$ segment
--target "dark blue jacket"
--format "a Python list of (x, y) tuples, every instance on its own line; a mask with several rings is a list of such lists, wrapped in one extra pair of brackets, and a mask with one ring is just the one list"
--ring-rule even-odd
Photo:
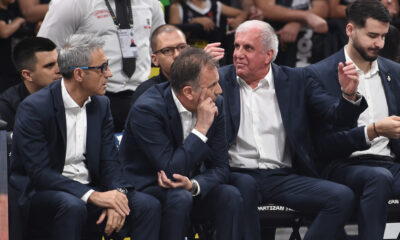
[(63, 176), (62, 172), (65, 164), (66, 148), (66, 122), (64, 105), (61, 90), (61, 81), (57, 81), (38, 92), (27, 97), (19, 106), (16, 117), (12, 145), (11, 170), (10, 183), (20, 192), (19, 203), (28, 207), (30, 199), (36, 191), (52, 190), (68, 192), (80, 199), (92, 186), (99, 190), (110, 190), (119, 187), (128, 187), (122, 179), (122, 169), (118, 160), (118, 155), (114, 140), (113, 123), (108, 98), (104, 96), (91, 96), (91, 102), (86, 105), (87, 121), (86, 164), (91, 178), (90, 187)]
[[(283, 123), (292, 154), (293, 167), (302, 173), (312, 176), (317, 176), (318, 172), (314, 161), (315, 155), (313, 148), (310, 129), (314, 127), (309, 124), (309, 120), (314, 118), (323, 121), (329, 121), (343, 127), (352, 126), (357, 119), (359, 115), (366, 107), (366, 102), (363, 100), (361, 106), (356, 106), (344, 99), (340, 100), (327, 94), (317, 81), (308, 76), (304, 70), (299, 68), (295, 69), (287, 67), (281, 67), (275, 64), (271, 64), (271, 69), (273, 72), (275, 89)], [(223, 90), (224, 102), (226, 113), (226, 121), (228, 144), (232, 145), (236, 140), (240, 122), (240, 93), (235, 69), (233, 65), (229, 65), (219, 69), (220, 83)]]
[[(324, 124), (313, 133), (319, 156), (330, 161), (335, 159), (346, 158), (354, 151), (367, 150), (370, 146), (366, 143), (364, 131), (364, 127), (359, 127), (355, 124), (351, 130), (345, 131), (332, 125)], [(389, 116), (394, 115), (400, 116), (400, 64), (378, 56), (378, 62), (379, 74), (381, 78), (385, 93), (386, 99), (388, 106)], [(330, 94), (339, 98), (342, 94), (338, 79), (337, 67), (339, 62), (345, 62), (344, 48), (324, 60), (310, 66), (306, 69), (313, 77), (319, 81)], [(398, 156), (400, 156), (400, 139), (395, 140), (391, 139), (389, 144), (392, 151)], [(338, 151), (332, 151), (332, 146)]]
[[(225, 134), (225, 124), (222, 97), (218, 97), (216, 102), (219, 112), (209, 130), (207, 134), (208, 141), (205, 143), (191, 132), (184, 141), (180, 116), (172, 96), (171, 88), (168, 82), (156, 85), (147, 90), (136, 102), (132, 107), (128, 116), (126, 127), (120, 146), (120, 159), (124, 166), (124, 175), (129, 182), (133, 184), (139, 191), (148, 187), (158, 185), (157, 178), (157, 171), (164, 170), (170, 179), (173, 173), (184, 175), (197, 180), (201, 189), (201, 196), (204, 197), (216, 184), (227, 183), (230, 174), (228, 162), (227, 145)], [(199, 170), (203, 166), (203, 171)]]

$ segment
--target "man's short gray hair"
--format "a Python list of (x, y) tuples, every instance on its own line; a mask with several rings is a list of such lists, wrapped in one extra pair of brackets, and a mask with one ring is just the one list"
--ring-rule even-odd
[(279, 45), (278, 38), (274, 30), (271, 25), (263, 21), (257, 20), (250, 20), (244, 22), (238, 26), (236, 30), (236, 34), (240, 32), (246, 32), (253, 28), (257, 28), (262, 31), (261, 32), (261, 43), (263, 46), (265, 52), (271, 49), (274, 51), (274, 55), (272, 61), (274, 61), (275, 60), (278, 53), (278, 47)]
[(71, 78), (73, 75), (73, 69), (70, 68), (74, 67), (89, 66), (91, 58), (91, 54), (95, 51), (104, 47), (105, 41), (95, 34), (86, 33), (84, 34), (74, 34), (68, 37), (65, 42), (61, 49), (59, 50), (58, 61), (59, 68), (61, 73), (64, 78)]

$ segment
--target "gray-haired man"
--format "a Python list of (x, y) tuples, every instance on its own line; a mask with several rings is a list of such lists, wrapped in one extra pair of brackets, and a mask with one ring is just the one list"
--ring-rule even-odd
[(108, 99), (104, 96), (108, 78), (112, 76), (103, 49), (104, 41), (92, 35), (72, 35), (67, 40), (59, 55), (58, 62), (63, 79), (30, 96), (20, 104), (16, 118), (12, 150), (13, 154), (11, 183), (20, 191), (19, 203), (24, 207), (28, 226), (28, 236), (35, 238), (50, 234), (50, 239), (79, 239), (83, 236), (89, 239), (99, 239), (103, 229), (108, 236), (114, 232), (119, 232), (126, 221), (126, 229), (133, 229), (131, 236), (134, 240), (143, 239), (157, 239), (160, 219), (160, 208), (158, 200), (148, 195), (125, 189), (130, 187), (120, 178), (121, 172), (113, 137), (113, 124)]

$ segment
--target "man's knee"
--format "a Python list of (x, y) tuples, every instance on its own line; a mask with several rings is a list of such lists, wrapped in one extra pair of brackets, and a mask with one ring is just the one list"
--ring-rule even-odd
[(129, 198), (131, 211), (134, 213), (136, 218), (140, 218), (147, 217), (154, 219), (160, 219), (161, 217), (161, 206), (159, 200), (152, 196), (144, 193), (133, 191), (129, 193)]
[(329, 195), (326, 204), (330, 205), (330, 206), (338, 211), (346, 212), (353, 211), (353, 210), (355, 206), (355, 195), (353, 191), (348, 187), (344, 185), (339, 184), (335, 184), (335, 185), (330, 187)]
[(382, 187), (391, 187), (393, 183), (394, 179), (393, 175), (392, 174), (388, 169), (380, 167), (372, 167), (374, 168), (370, 168), (367, 174), (368, 177), (367, 178), (368, 183), (372, 183), (377, 186)]
[(164, 207), (169, 209), (173, 208), (179, 210), (179, 211), (183, 211), (187, 213), (190, 211), (192, 206), (193, 198), (192, 194), (188, 191), (184, 189), (169, 189), (167, 195), (165, 205)]
[(242, 209), (243, 199), (241, 195), (241, 194), (237, 188), (233, 186), (229, 185), (221, 184), (223, 185), (216, 186), (218, 187), (214, 190), (218, 192), (216, 200), (216, 202), (220, 207), (232, 209)]
[(57, 215), (63, 215), (67, 216), (72, 219), (75, 219), (83, 224), (86, 222), (87, 216), (87, 211), (86, 204), (80, 199), (72, 195), (64, 192), (60, 198), (60, 203)]

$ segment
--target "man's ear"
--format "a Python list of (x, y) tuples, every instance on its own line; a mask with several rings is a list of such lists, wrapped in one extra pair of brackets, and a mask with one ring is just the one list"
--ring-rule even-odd
[(32, 76), (32, 72), (30, 70), (24, 69), (21, 71), (21, 74), (24, 80), (26, 80), (30, 82), (33, 82)]
[(81, 69), (79, 68), (77, 68), (73, 70), (73, 76), (76, 81), (81, 82), (82, 82), (86, 73)]
[(181, 90), (183, 95), (190, 101), (193, 101), (194, 99), (194, 94), (193, 96), (194, 91), (193, 87), (188, 85), (186, 86)]
[(351, 35), (355, 30), (355, 25), (352, 23), (348, 23), (346, 26), (346, 33), (349, 38)]
[(152, 63), (156, 66), (158, 67), (159, 66), (159, 62), (155, 54), (151, 54)]
[(274, 51), (271, 49), (270, 48), (267, 52), (267, 56), (265, 60), (265, 62), (266, 66), (270, 64), (272, 61), (274, 55)]

